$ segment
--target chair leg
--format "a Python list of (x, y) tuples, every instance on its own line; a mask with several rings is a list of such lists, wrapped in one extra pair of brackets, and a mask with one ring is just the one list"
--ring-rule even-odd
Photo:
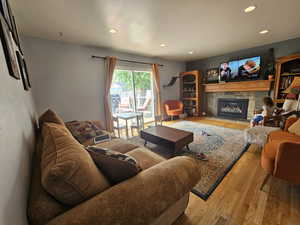
[(261, 192), (262, 191), (265, 185), (268, 181), (271, 175), (269, 172), (264, 179), (262, 184), (260, 188)]
[(118, 127), (118, 136), (120, 139), (120, 129)]
[(131, 134), (133, 138), (133, 128), (131, 126)]

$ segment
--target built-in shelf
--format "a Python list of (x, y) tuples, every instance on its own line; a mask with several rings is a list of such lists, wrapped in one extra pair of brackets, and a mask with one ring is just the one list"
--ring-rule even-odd
[(195, 98), (183, 97), (182, 100), (195, 100), (196, 102), (197, 98)]
[(195, 70), (195, 71), (182, 72), (180, 75), (180, 93), (181, 99), (184, 105), (184, 112), (189, 116), (200, 116), (201, 114), (201, 95), (202, 91), (201, 80), (202, 80), (200, 72)]
[(185, 82), (182, 83), (184, 84), (196, 84), (194, 81), (190, 82), (185, 81)]
[(284, 73), (282, 74), (280, 75), (282, 76), (300, 76), (300, 73)]
[(224, 83), (208, 84), (204, 84), (204, 91), (207, 92), (239, 92), (258, 91), (269, 91), (271, 86), (271, 82), (273, 81), (265, 80), (256, 80), (255, 81), (251, 81), (231, 82)]

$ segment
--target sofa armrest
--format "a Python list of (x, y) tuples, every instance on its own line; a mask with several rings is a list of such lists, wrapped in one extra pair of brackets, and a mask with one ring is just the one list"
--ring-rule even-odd
[(182, 112), (184, 105), (181, 101), (179, 104), (179, 108)]
[(165, 210), (179, 200), (195, 186), (200, 179), (200, 169), (197, 160), (186, 156), (181, 156), (163, 162), (143, 171), (136, 176), (110, 188), (63, 214), (55, 218), (46, 225), (90, 225), (94, 224), (109, 225), (115, 224), (124, 225), (134, 225), (149, 224), (162, 214)]
[(166, 113), (167, 112), (170, 110), (170, 106), (167, 104), (163, 105), (165, 106)]
[(299, 184), (300, 184), (300, 173), (299, 175), (300, 167), (300, 136), (299, 138), (299, 142), (283, 142), (280, 144), (276, 155), (275, 162), (274, 176), (288, 181), (292, 183)]

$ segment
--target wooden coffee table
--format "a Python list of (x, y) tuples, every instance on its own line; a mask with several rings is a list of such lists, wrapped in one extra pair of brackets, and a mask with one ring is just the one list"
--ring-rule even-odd
[(145, 144), (144, 144), (146, 147), (147, 142), (150, 142), (173, 150), (173, 154), (175, 155), (186, 146), (189, 151), (189, 149), (188, 145), (193, 142), (193, 133), (165, 126), (156, 126), (154, 127), (149, 128), (142, 130), (141, 130), (140, 134), (141, 138), (145, 140)]

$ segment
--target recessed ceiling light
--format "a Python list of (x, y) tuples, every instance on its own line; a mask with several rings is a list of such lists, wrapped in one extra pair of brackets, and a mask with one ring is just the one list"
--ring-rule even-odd
[(114, 34), (118, 32), (116, 29), (113, 28), (108, 31), (113, 34)]
[(256, 6), (252, 5), (244, 9), (244, 11), (245, 13), (249, 13), (255, 10), (256, 8)]
[(193, 54), (194, 52), (193, 51), (189, 51), (188, 54)]
[(270, 31), (266, 30), (263, 30), (258, 33), (262, 34), (266, 34)]
[(166, 44), (162, 44), (164, 43), (160, 44), (160, 47), (166, 47)]

